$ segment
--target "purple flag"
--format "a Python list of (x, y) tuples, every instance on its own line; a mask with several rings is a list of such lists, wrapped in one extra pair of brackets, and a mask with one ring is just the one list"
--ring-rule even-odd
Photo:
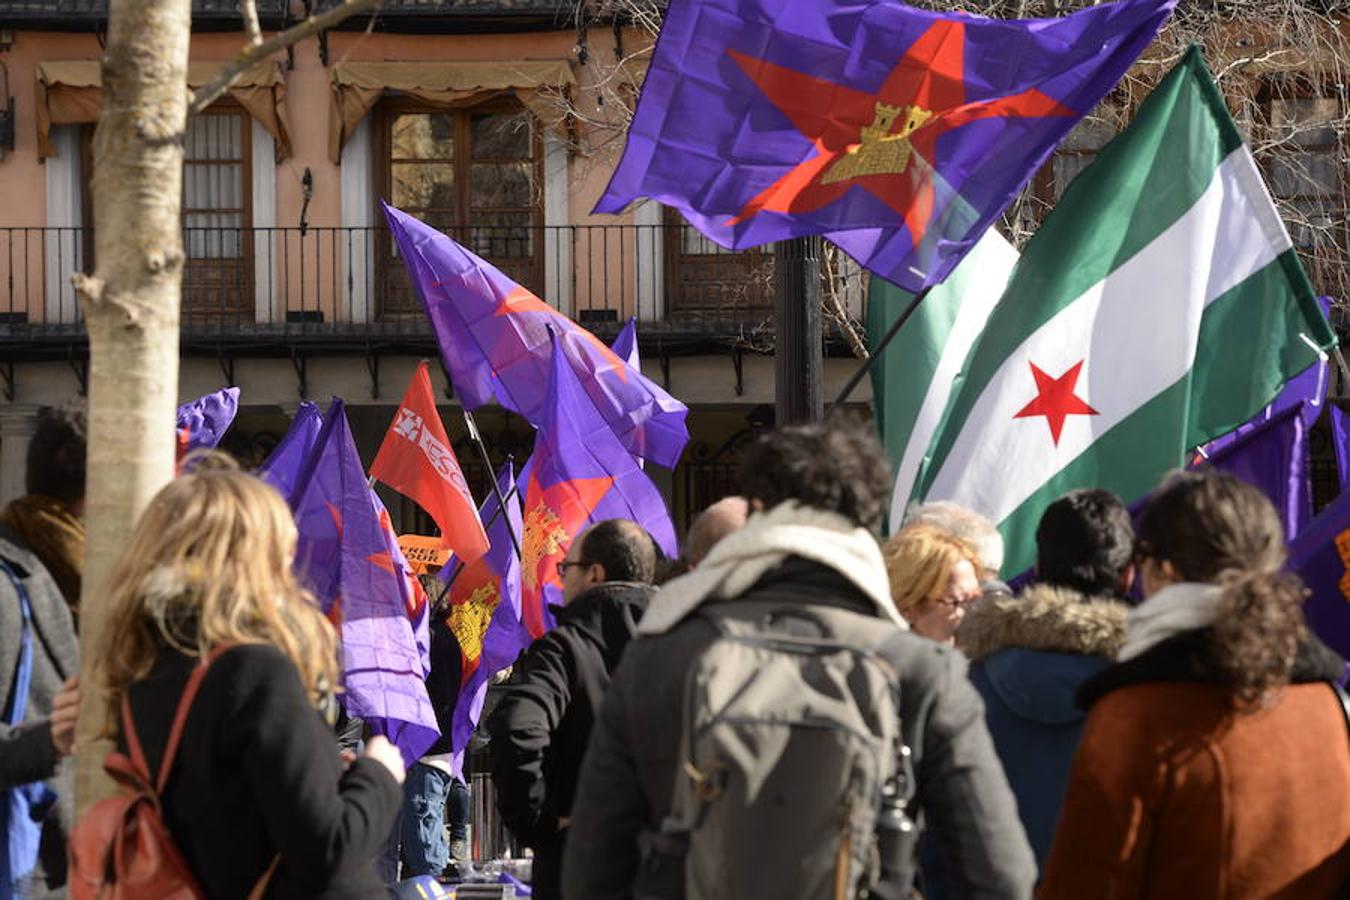
[(636, 329), (636, 316), (630, 318), (613, 342), (611, 348), (616, 356), (627, 363), (632, 369), (640, 371), (640, 361)]
[(670, 559), (679, 555), (673, 524), (660, 492), (600, 416), (563, 356), (555, 352), (544, 419), (540, 423), (525, 482), (522, 582), (523, 619), (531, 637), (537, 637), (552, 626), (548, 605), (561, 603), (561, 582), (555, 565), (563, 559), (573, 539), (590, 524), (610, 518), (628, 518), (645, 527)]
[(1300, 401), (1276, 414), (1268, 421), (1253, 427), (1218, 452), (1211, 455), (1206, 464), (1217, 470), (1227, 472), (1262, 490), (1274, 505), (1281, 518), (1287, 539), (1294, 539), (1312, 518), (1312, 497), (1306, 441), (1305, 404)]
[(309, 456), (299, 474), (290, 498), (300, 537), (296, 572), (317, 596), (323, 609), (339, 626), (342, 643), (345, 690), (341, 698), (349, 714), (364, 719), (375, 733), (385, 735), (400, 749), (407, 765), (417, 760), (440, 735), (424, 684), (425, 671), (416, 645), (400, 581), (340, 399), (334, 398)]
[(722, 247), (743, 249), (800, 235), (824, 234), (872, 271), (912, 292), (942, 281), (1067, 134), (1117, 83), (1169, 15), (1176, 0), (1120, 0), (1052, 20), (1000, 21), (951, 12), (924, 11), (887, 0), (671, 0), (628, 135), (624, 156), (594, 212), (615, 213), (640, 196), (678, 208), (689, 222)]
[(1288, 567), (1303, 579), (1310, 593), (1304, 605), (1304, 611), (1309, 625), (1322, 641), (1344, 657), (1350, 658), (1350, 492), (1342, 492), (1339, 497), (1319, 514), (1290, 545)]
[(240, 389), (234, 386), (203, 396), (178, 408), (176, 418), (177, 456), (179, 460), (194, 450), (216, 448), (237, 415)]
[(550, 330), (559, 334), (565, 354), (600, 415), (632, 454), (673, 468), (689, 438), (685, 422), (687, 407), (626, 363), (597, 338), (447, 236), (387, 204), (383, 207), (399, 250), (422, 299), (454, 386), (466, 408), (476, 409), (494, 398), (538, 427), (544, 418), (551, 355)]
[(315, 404), (306, 400), (301, 405), (288, 430), (258, 471), (260, 477), (279, 491), (283, 497), (290, 498), (301, 470), (308, 458), (323, 424), (323, 417)]
[[(508, 498), (505, 515), (496, 515), (499, 507), (495, 493), (479, 508), (483, 523), (493, 522), (488, 531), (490, 546), (488, 553), (455, 575), (450, 587), (450, 606), (446, 623), (458, 641), (461, 654), (461, 686), (456, 702), (451, 733), (452, 770), (461, 774), (465, 749), (480, 719), (488, 682), (495, 673), (512, 664), (531, 641), (521, 622), (521, 569), (511, 534), (522, 535), (522, 519), (513, 468), (509, 461), (500, 470), (496, 479), (502, 496)], [(453, 557), (442, 570), (452, 572), (458, 567)]]

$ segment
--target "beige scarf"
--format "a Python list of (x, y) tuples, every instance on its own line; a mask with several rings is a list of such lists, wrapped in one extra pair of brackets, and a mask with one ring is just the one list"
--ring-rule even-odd
[(799, 505), (789, 500), (771, 510), (752, 515), (746, 526), (719, 541), (700, 565), (691, 572), (665, 584), (652, 600), (639, 625), (639, 634), (664, 634), (704, 602), (738, 598), (770, 571), (782, 564), (790, 556), (805, 558), (835, 569), (869, 597), (879, 615), (905, 630), (908, 626), (891, 601), (887, 571), (876, 537), (837, 514)]
[(54, 579), (74, 614), (78, 613), (84, 557), (85, 533), (84, 524), (64, 502), (48, 496), (33, 494), (11, 501), (0, 514), (0, 522), (12, 529), (39, 559)]

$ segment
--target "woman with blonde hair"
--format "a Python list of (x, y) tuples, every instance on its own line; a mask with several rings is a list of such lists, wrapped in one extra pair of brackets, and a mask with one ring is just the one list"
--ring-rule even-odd
[(929, 525), (913, 525), (900, 530), (884, 544), (883, 549), (893, 602), (916, 633), (942, 643), (951, 643), (969, 605), (980, 596), (981, 591), (977, 573), (980, 569), (979, 557), (971, 545), (945, 531)]
[(105, 730), (125, 753), (130, 743), (122, 725), (124, 700), (128, 701), (130, 721), (153, 776), (157, 776), (176, 708), (191, 674), (209, 664), (191, 706), (161, 799), (162, 815), (179, 850), (208, 898), (244, 898), (266, 877), (266, 897), (368, 897), (382, 894), (371, 863), (393, 827), (400, 802), (403, 767), (398, 750), (381, 737), (371, 740), (363, 756), (344, 767), (330, 726), (338, 667), (334, 630), (291, 573), (298, 538), (290, 511), (274, 489), (232, 466), (207, 465), (168, 484), (146, 508), (111, 579), (111, 620), (101, 658), (106, 661)]

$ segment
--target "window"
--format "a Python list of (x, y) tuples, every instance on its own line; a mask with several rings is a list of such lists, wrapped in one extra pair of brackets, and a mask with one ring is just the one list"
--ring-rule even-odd
[(1261, 107), (1266, 117), (1265, 128), (1256, 133), (1268, 143), (1261, 157), (1269, 187), (1293, 240), (1318, 292), (1341, 296), (1348, 284), (1344, 258), (1350, 245), (1346, 222), (1347, 212), (1346, 185), (1341, 133), (1345, 130), (1347, 111), (1345, 101), (1335, 95), (1335, 87), (1304, 78), (1287, 78), (1270, 81), (1262, 92)]
[[(541, 141), (531, 115), (517, 107), (496, 105), (459, 111), (431, 110), (399, 101), (388, 103), (379, 119), (380, 193), (398, 208), (443, 231), (537, 294), (542, 290), (542, 164)], [(385, 244), (380, 311), (381, 316), (420, 315), (420, 308), (392, 244)]]
[(773, 313), (774, 281), (774, 258), (769, 246), (739, 251), (726, 250), (704, 236), (674, 210), (667, 210), (666, 226), (667, 282), (670, 287), (671, 314), (678, 318), (715, 319), (746, 321), (771, 317)]
[(184, 318), (250, 318), (254, 315), (253, 294), (251, 214), (251, 124), (246, 112), (238, 107), (213, 108), (189, 120), (185, 140), (182, 211), (187, 262), (184, 273), (183, 312)]

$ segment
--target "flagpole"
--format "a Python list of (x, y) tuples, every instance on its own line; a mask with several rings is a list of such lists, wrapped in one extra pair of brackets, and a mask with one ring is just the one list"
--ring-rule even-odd
[[(462, 407), (463, 416), (471, 439), (477, 448), (488, 473), (492, 473), (493, 469), (489, 455), (470, 409)], [(508, 518), (505, 524), (510, 537), (518, 559), (522, 559), (521, 544)], [(499, 510), (505, 510), (506, 501), (497, 482), (496, 477), (491, 477), (491, 486), (499, 505)]]
[[(444, 582), (446, 592), (450, 587), (466, 567), (465, 563), (456, 558), (456, 568)], [(484, 531), (490, 530), (499, 516), (503, 514), (504, 507), (500, 501), (498, 506), (484, 525)], [(504, 497), (508, 501), (518, 494), (518, 485), (513, 483), (511, 488)]]
[(869, 356), (853, 374), (843, 388), (831, 406), (831, 412), (842, 406), (861, 380), (868, 374), (872, 365), (880, 356), (928, 294), (932, 285), (923, 288), (900, 314), (874, 348), (871, 348)]

